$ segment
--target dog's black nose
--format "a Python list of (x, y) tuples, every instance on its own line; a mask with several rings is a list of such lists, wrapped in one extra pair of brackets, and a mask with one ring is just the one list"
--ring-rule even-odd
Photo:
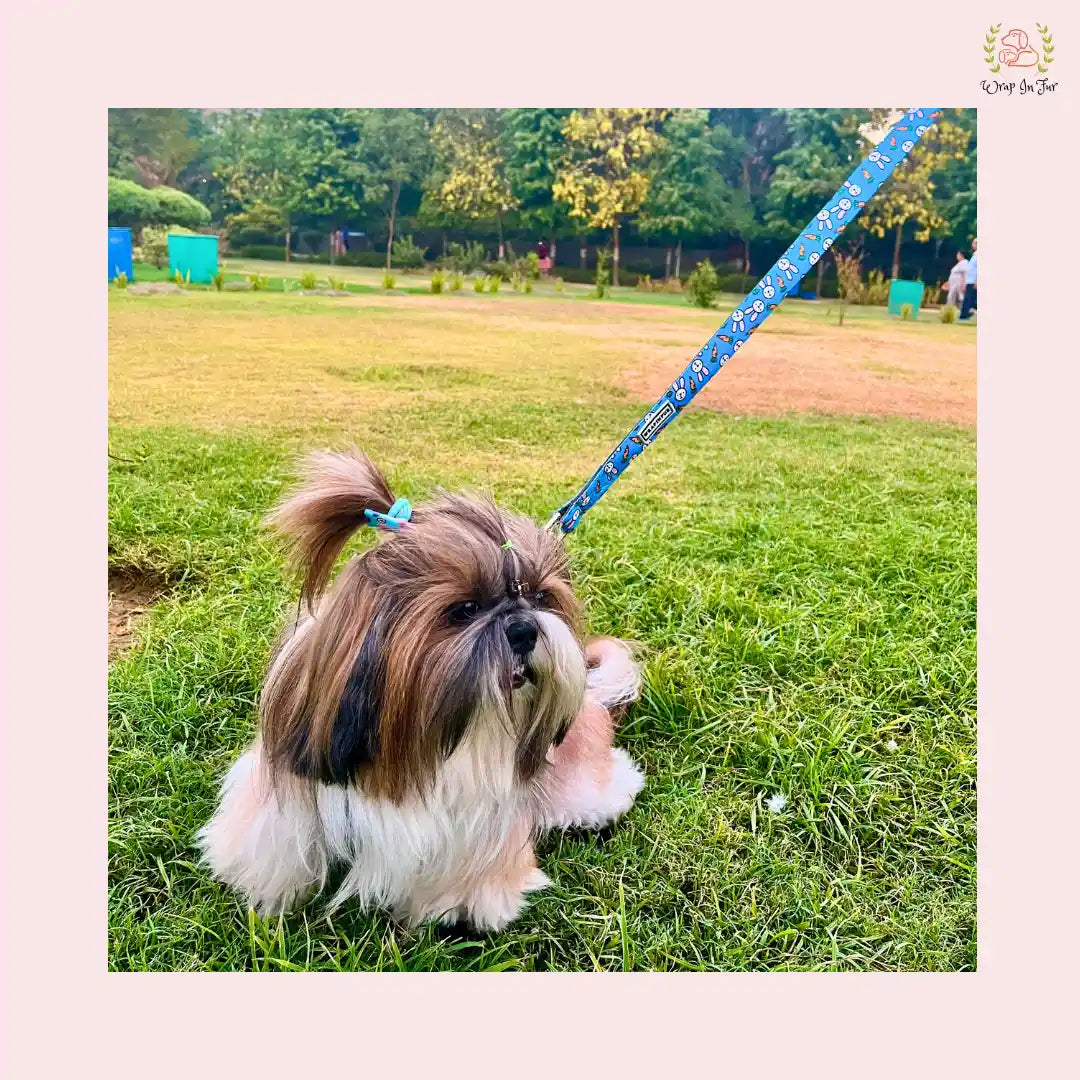
[(537, 640), (537, 628), (534, 622), (530, 620), (518, 619), (509, 623), (506, 629), (507, 638), (513, 652), (520, 656), (526, 656), (532, 652)]

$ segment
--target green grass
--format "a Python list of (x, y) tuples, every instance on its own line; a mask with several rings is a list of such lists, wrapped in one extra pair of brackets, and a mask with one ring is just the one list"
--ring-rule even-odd
[[(542, 520), (571, 493), (641, 412), (641, 405), (598, 393), (588, 401), (538, 394), (507, 345), (505, 378), (493, 378), (484, 356), (471, 368), (409, 355), (422, 389), (397, 386), (373, 350), (330, 377), (340, 393), (385, 394), (385, 406), (286, 423), (238, 415), (223, 397), (217, 423), (164, 420), (123, 381), (147, 351), (120, 347), (138, 327), (136, 298), (113, 298), (114, 409), (124, 404), (124, 421), (111, 427), (110, 564), (156, 571), (175, 584), (139, 629), (137, 647), (110, 666), (109, 964), (121, 970), (970, 970), (976, 964), (975, 443), (972, 431), (912, 421), (798, 417), (766, 420), (693, 412), (683, 416), (590, 514), (568, 544), (593, 631), (637, 639), (647, 658), (645, 692), (620, 729), (619, 740), (647, 770), (647, 785), (629, 815), (605, 835), (554, 835), (541, 846), (540, 862), (554, 882), (506, 933), (457, 940), (405, 929), (349, 904), (329, 919), (316, 903), (281, 920), (260, 921), (197, 866), (192, 834), (212, 813), (218, 778), (254, 733), (256, 699), (272, 640), (297, 601), (277, 552), (258, 531), (258, 520), (289, 482), (294, 452), (355, 437), (385, 468), (397, 492), (417, 502), (436, 484), (491, 491), (503, 504)], [(300, 315), (314, 357), (338, 330)], [(264, 305), (236, 296), (221, 300), (249, 313), (254, 338), (265, 324)], [(215, 307), (189, 310), (192, 333)], [(788, 802), (778, 814), (767, 803), (780, 792)], [(183, 352), (171, 337), (161, 357)]]

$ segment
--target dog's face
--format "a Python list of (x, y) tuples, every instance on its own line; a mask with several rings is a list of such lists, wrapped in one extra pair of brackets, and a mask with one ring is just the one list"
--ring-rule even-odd
[[(579, 612), (561, 539), (488, 503), (450, 496), (414, 512), (411, 522), (347, 565), (301, 638), (282, 647), (278, 677), (269, 681), (263, 696), (263, 735), (272, 761), (289, 771), (330, 783), (359, 783), (367, 790), (396, 800), (429, 787), (440, 765), (466, 741), (481, 749), (486, 759), (510, 758), (517, 783), (527, 782), (541, 766), (550, 747), (559, 741), (583, 702), (586, 667), (578, 635)], [(333, 518), (325, 506), (316, 512), (309, 488), (303, 512)]]

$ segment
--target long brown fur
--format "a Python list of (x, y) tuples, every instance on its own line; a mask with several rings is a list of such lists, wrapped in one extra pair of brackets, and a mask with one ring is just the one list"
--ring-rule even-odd
[[(351, 559), (325, 594), (334, 564), (350, 536), (366, 522), (366, 508), (385, 513), (395, 500), (384, 477), (366, 456), (355, 450), (347, 454), (313, 454), (303, 482), (267, 520), (284, 539), (302, 579), (303, 598), (319, 615), (304, 635), (283, 640), (275, 661), (281, 668), (261, 701), (262, 736), (273, 772), (296, 772), (358, 784), (367, 792), (399, 801), (430, 786), (439, 763), (460, 743), (473, 708), (451, 696), (476, 683), (466, 675), (478, 652), (508, 649), (504, 633), (488, 633), (486, 619), (535, 604), (563, 619), (578, 635), (582, 616), (571, 586), (563, 540), (539, 529), (532, 521), (503, 512), (492, 503), (449, 495), (414, 511), (411, 521), (398, 532), (382, 535), (378, 545)], [(358, 762), (346, 777), (335, 763), (335, 749), (350, 732), (341, 712), (347, 692), (364, 700), (378, 694), (377, 721), (352, 757)], [(573, 718), (543, 715), (537, 728), (522, 731), (518, 746), (518, 776), (525, 782), (541, 767), (548, 749)], [(489, 691), (501, 697), (501, 713), (509, 719), (511, 709), (509, 652), (489, 657), (484, 670), (506, 669), (506, 683)], [(445, 613), (467, 599), (492, 612), (467, 626), (456, 626)], [(350, 689), (350, 678), (362, 656), (378, 656), (366, 686)]]

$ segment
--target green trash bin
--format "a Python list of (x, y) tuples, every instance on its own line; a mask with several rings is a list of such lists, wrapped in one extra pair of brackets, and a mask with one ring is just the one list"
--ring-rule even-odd
[(911, 304), (913, 312), (913, 317), (917, 317), (922, 301), (924, 289), (924, 283), (920, 281), (907, 281), (894, 279), (891, 283), (888, 298), (888, 313), (899, 315), (904, 304)]
[(193, 283), (210, 283), (218, 268), (218, 236), (212, 235), (169, 233), (167, 239), (170, 277), (174, 277), (178, 271), (182, 278)]

